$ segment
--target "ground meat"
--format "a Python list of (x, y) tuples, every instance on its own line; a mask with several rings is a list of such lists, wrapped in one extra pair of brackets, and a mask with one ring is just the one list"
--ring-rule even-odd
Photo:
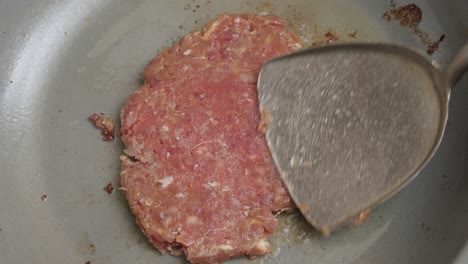
[[(334, 32), (330, 30), (323, 34), (325, 35), (319, 37), (317, 41), (312, 42), (311, 46), (320, 46), (334, 44), (345, 43), (345, 41), (343, 39), (343, 37)], [(348, 37), (353, 38), (355, 38), (357, 33), (357, 31), (351, 33), (350, 34), (349, 32)]]
[(101, 135), (103, 135), (103, 140), (106, 141), (111, 141), (115, 140), (115, 133), (114, 135), (115, 124), (112, 118), (108, 117), (106, 117), (103, 113), (99, 114), (94, 113), (89, 116), (89, 119), (97, 128), (101, 129)]
[(256, 256), (269, 252), (268, 236), (275, 231), (277, 221), (272, 212), (291, 209), (293, 204), (281, 180), (272, 160), (264, 135), (259, 129), (260, 116), (257, 99), (256, 84), (259, 71), (266, 60), (301, 48), (300, 40), (296, 35), (286, 30), (284, 21), (277, 17), (250, 15), (221, 15), (202, 31), (194, 31), (183, 38), (179, 44), (162, 52), (150, 62), (144, 73), (145, 84), (130, 96), (121, 112), (122, 134), (126, 155), (121, 157), (121, 184), (133, 212), (142, 231), (160, 252), (169, 252), (174, 255), (186, 254), (188, 260), (194, 263), (212, 263), (243, 255)]

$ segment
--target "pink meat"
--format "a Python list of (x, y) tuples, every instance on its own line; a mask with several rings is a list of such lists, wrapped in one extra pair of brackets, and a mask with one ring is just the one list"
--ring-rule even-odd
[(133, 212), (142, 231), (161, 252), (169, 252), (175, 255), (184, 253), (192, 263), (212, 263), (243, 255), (255, 256), (267, 253), (270, 247), (266, 238), (275, 231), (277, 221), (272, 212), (290, 209), (294, 206), (276, 170), (263, 134), (257, 130), (260, 119), (256, 89), (256, 81), (262, 64), (269, 59), (301, 48), (299, 38), (294, 34), (286, 30), (284, 21), (278, 17), (250, 15), (221, 15), (202, 31), (194, 31), (183, 38), (179, 44), (162, 52), (150, 62), (144, 73), (145, 84), (131, 95), (121, 112), (122, 134), (126, 155), (122, 156), (121, 183)]

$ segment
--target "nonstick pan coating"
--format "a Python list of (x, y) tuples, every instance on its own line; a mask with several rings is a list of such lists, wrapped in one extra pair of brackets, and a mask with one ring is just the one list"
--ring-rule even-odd
[[(275, 14), (286, 18), (306, 41), (323, 38), (324, 33), (331, 30), (345, 36), (357, 30), (356, 40), (385, 41), (400, 43), (425, 50), (417, 36), (394, 21), (387, 22), (381, 17), (389, 8), (389, 2), (372, 0), (294, 1), (201, 1), (125, 0), (80, 1), (24, 0), (14, 1), (0, 0), (0, 263), (181, 263), (185, 263), (184, 257), (161, 256), (140, 232), (121, 192), (116, 190), (110, 195), (101, 189), (110, 182), (117, 188), (119, 184), (119, 156), (122, 150), (121, 142), (103, 142), (98, 132), (87, 120), (89, 114), (102, 111), (118, 120), (119, 111), (128, 95), (141, 84), (141, 74), (145, 65), (161, 48), (169, 46), (189, 31), (200, 28), (219, 13), (250, 12)], [(468, 79), (466, 75), (452, 93), (449, 123), (444, 140), (436, 156), (416, 180), (396, 196), (375, 210), (368, 221), (357, 227), (344, 229), (325, 239), (305, 224), (299, 215), (283, 216), (277, 233), (271, 238), (272, 254), (255, 260), (237, 259), (231, 263), (452, 263), (461, 250), (468, 236), (468, 107)], [(445, 33), (445, 38), (432, 58), (445, 65), (468, 38), (468, 1), (415, 1), (424, 13), (420, 27), (433, 40)], [(398, 1), (396, 5), (405, 5), (410, 2)]]

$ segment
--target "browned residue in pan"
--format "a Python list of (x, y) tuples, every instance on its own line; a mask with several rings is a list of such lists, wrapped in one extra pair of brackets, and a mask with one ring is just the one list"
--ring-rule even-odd
[(355, 31), (347, 34), (348, 36), (348, 37), (352, 38), (356, 38), (357, 36), (358, 31), (356, 29)]
[(400, 7), (395, 7), (393, 8), (389, 11), (392, 16), (397, 20), (398, 20), (401, 26), (416, 30), (422, 20), (422, 12), (420, 8), (416, 5), (414, 4), (408, 4), (408, 5)]
[(353, 225), (357, 225), (361, 224), (367, 220), (369, 218), (371, 211), (372, 210), (368, 209), (360, 213), (353, 221)]
[(439, 48), (439, 44), (445, 39), (445, 34), (442, 34), (439, 39), (439, 40), (435, 42), (428, 46), (427, 51), (427, 53), (431, 55), (432, 54)]
[(102, 189), (109, 194), (112, 194), (113, 190), (114, 192), (114, 188), (112, 184), (112, 183), (109, 183)]
[(353, 28), (337, 29), (332, 29), (316, 24), (314, 24), (310, 18), (313, 14), (300, 9), (301, 8), (291, 4), (285, 5), (285, 9), (283, 10), (277, 8), (277, 6), (270, 1), (266, 0), (257, 0), (259, 1), (248, 0), (243, 3), (246, 8), (246, 12), (252, 12), (259, 14), (280, 16), (287, 21), (288, 28), (295, 32), (301, 37), (304, 47), (319, 46), (330, 44), (346, 43), (354, 40), (359, 39), (360, 35), (357, 29)]
[[(335, 32), (332, 30), (328, 30), (327, 32), (322, 35), (324, 36), (318, 35), (317, 41), (312, 42), (311, 46), (319, 46), (332, 44), (345, 43), (350, 41), (349, 39), (345, 40), (343, 34), (339, 34)], [(355, 39), (357, 35), (358, 31), (356, 30), (352, 32), (345, 35), (349, 38)]]
[(421, 23), (423, 16), (421, 9), (415, 4), (410, 4), (403, 6), (397, 6), (394, 0), (392, 0), (389, 5), (391, 9), (383, 13), (383, 19), (389, 22), (393, 20), (398, 21), (400, 25), (409, 29), (419, 38), (422, 45), (426, 46), (427, 50), (426, 49), (427, 54), (432, 55), (438, 48), (441, 42), (444, 40), (445, 36), (446, 35), (442, 34), (437, 41), (431, 41), (429, 34), (423, 31), (419, 28), (419, 24)]

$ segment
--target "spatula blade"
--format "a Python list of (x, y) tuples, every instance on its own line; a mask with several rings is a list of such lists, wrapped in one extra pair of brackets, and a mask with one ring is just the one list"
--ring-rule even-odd
[(440, 75), (423, 56), (393, 50), (393, 45), (386, 48), (354, 44), (325, 47), (307, 50), (270, 61), (263, 66), (259, 79), (258, 86), (260, 108), (269, 113), (270, 117), (266, 138), (279, 172), (286, 186), (301, 212), (311, 224), (325, 233), (347, 223), (362, 212), (370, 209), (396, 192), (415, 176), (431, 156), (443, 132), (445, 104), (434, 86), (434, 78)]

